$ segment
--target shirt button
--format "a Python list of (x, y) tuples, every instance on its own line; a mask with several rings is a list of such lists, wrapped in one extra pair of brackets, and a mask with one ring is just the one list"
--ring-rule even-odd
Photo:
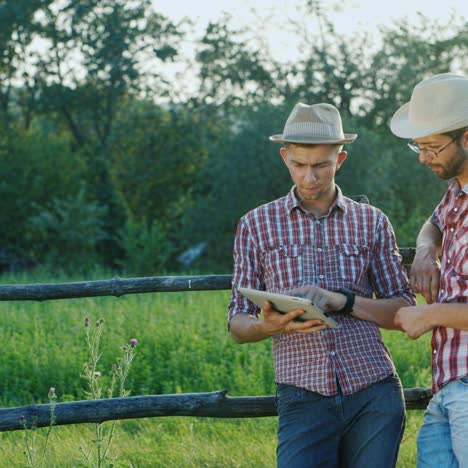
[(452, 226), (450, 229), (450, 232), (453, 232), (454, 230), (454, 229)]
[(458, 210), (458, 209), (456, 206), (454, 209), (454, 212), (457, 212)]
[(438, 352), (435, 350), (433, 350), (433, 354), (436, 354)]
[(354, 250), (355, 251), (353, 252), (356, 256), (359, 252), (356, 250)]
[(331, 351), (330, 354), (331, 356), (335, 356), (336, 352), (335, 354), (335, 351)]
[(447, 263), (450, 264), (451, 262), (450, 258), (449, 260), (448, 258)]
[(317, 251), (320, 252), (322, 251), (322, 248), (317, 248)]
[(320, 224), (320, 220), (316, 220), (316, 224)]
[(441, 289), (441, 293), (444, 293), (446, 291), (443, 289)]
[(322, 279), (324, 278), (324, 275), (319, 275), (319, 278)]

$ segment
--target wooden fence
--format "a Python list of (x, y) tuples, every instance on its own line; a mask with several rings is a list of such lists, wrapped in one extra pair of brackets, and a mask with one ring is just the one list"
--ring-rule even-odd
[[(229, 418), (267, 417), (276, 415), (275, 396), (261, 396), (229, 397), (226, 390), (206, 393), (197, 393), (166, 395), (156, 395), (57, 403), (54, 409), (55, 425), (62, 425), (150, 417), (175, 416), (187, 416)], [(103, 296), (114, 296), (119, 297), (127, 294), (186, 291), (225, 290), (231, 289), (231, 275), (208, 275), (204, 276), (181, 276), (134, 278), (125, 279), (117, 277), (107, 280), (53, 284), (38, 284), (6, 285), (0, 286), (0, 301), (38, 301)], [(50, 425), (51, 409), (50, 404), (33, 404), (20, 407), (0, 409), (0, 432), (24, 429), (24, 424), (42, 427)], [(431, 397), (431, 390), (426, 388), (403, 389), (407, 409), (425, 409)], [(414, 248), (402, 248), (403, 263), (408, 267), (414, 258)]]

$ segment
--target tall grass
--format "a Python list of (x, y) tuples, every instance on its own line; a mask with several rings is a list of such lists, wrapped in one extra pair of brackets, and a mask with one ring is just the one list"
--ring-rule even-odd
[[(138, 338), (137, 354), (127, 381), (127, 387), (133, 395), (150, 394), (201, 392), (227, 389), (230, 395), (266, 395), (275, 393), (270, 341), (239, 346), (229, 338), (226, 326), (226, 309), (229, 291), (129, 295), (119, 298), (94, 298), (52, 301), (42, 303), (14, 302), (0, 303), (0, 332), (3, 338), (2, 361), (0, 368), (0, 405), (6, 407), (47, 402), (48, 389), (55, 386), (59, 401), (84, 399), (85, 384), (79, 376), (87, 358), (83, 319), (88, 316), (93, 320), (103, 317), (105, 329), (102, 338), (101, 379), (108, 379), (121, 346), (131, 338)], [(222, 420), (218, 419), (181, 417), (144, 419), (120, 422), (121, 435), (115, 445), (122, 466), (186, 466), (267, 467), (275, 465), (276, 418)], [(384, 340), (392, 355), (405, 387), (430, 386), (429, 336), (413, 342), (398, 332), (383, 332)], [(91, 425), (57, 427), (50, 440), (49, 466), (80, 466), (78, 449), (92, 438)], [(22, 451), (22, 431), (0, 434), (0, 459), (5, 466), (25, 466)], [(421, 412), (411, 410), (400, 456), (399, 467), (414, 466), (415, 435), (421, 422)], [(49, 277), (3, 277), (2, 283), (50, 282)]]

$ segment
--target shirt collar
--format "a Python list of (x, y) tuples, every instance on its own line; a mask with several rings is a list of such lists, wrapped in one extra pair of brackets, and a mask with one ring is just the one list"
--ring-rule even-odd
[(460, 196), (462, 192), (467, 195), (468, 195), (468, 184), (466, 184), (462, 187), (461, 188), (460, 184), (456, 178), (454, 178), (450, 180), (448, 190), (451, 191), (454, 196)]
[[(288, 212), (292, 212), (293, 210), (297, 208), (304, 211), (296, 194), (296, 187), (295, 184), (287, 195), (285, 199), (285, 206)], [(337, 190), (337, 195), (334, 200), (330, 208), (329, 213), (331, 213), (334, 208), (336, 207), (340, 208), (345, 214), (347, 211), (347, 206), (345, 197), (344, 197), (340, 188), (337, 184), (336, 186)]]

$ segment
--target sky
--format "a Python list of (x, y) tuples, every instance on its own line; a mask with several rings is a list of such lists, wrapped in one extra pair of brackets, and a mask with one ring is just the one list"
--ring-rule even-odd
[[(466, 18), (468, 11), (468, 5), (466, 0), (414, 0), (345, 0), (341, 1), (331, 0), (322, 0), (322, 4), (326, 10), (327, 14), (338, 24), (346, 28), (355, 28), (359, 26), (372, 27), (376, 24), (386, 24), (393, 18), (410, 17), (419, 12), (431, 18), (440, 18), (447, 17), (448, 10), (453, 9)], [(259, 14), (268, 13), (284, 20), (289, 17), (296, 18), (298, 1), (278, 0), (196, 0), (152, 0), (156, 10), (175, 20), (188, 16), (206, 25), (208, 21), (218, 19), (224, 11), (229, 13), (240, 22), (244, 24), (252, 20), (252, 9)]]
[[(304, 16), (297, 6), (304, 2), (283, 0), (196, 0), (152, 0), (156, 11), (165, 15), (175, 22), (187, 16), (196, 22), (196, 31), (202, 33), (209, 21), (216, 21), (227, 11), (232, 17), (235, 26), (253, 25), (266, 36), (271, 47), (281, 57), (286, 59), (291, 56), (291, 35), (286, 29), (292, 29), (294, 21), (302, 21)], [(448, 19), (450, 10), (463, 17), (468, 17), (468, 5), (467, 0), (400, 0), (344, 0), (340, 1), (332, 0), (322, 0), (322, 4), (327, 16), (335, 24), (335, 29), (347, 35), (360, 30), (365, 30), (372, 33), (378, 39), (378, 25), (390, 25), (393, 20), (404, 17), (416, 21), (417, 11), (432, 19)], [(317, 25), (310, 25), (312, 30)]]

